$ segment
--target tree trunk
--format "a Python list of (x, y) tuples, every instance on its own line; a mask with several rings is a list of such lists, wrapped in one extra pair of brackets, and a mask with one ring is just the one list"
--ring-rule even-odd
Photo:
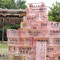
[(2, 44), (4, 40), (4, 17), (3, 19), (3, 23), (2, 34)]

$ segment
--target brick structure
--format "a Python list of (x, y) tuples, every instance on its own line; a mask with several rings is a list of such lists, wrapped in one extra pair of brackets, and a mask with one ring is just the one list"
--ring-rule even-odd
[(9, 48), (9, 54), (11, 54), (15, 56), (15, 60), (20, 60), (18, 59), (25, 60), (59, 60), (60, 58), (60, 23), (58, 22), (56, 22), (48, 21), (47, 10), (47, 8), (43, 2), (39, 3), (32, 3), (34, 4), (30, 3), (29, 5), (29, 9), (28, 7), (26, 11), (26, 16), (23, 20), (23, 22), (21, 22), (21, 28), (17, 29), (19, 30), (9, 29), (7, 31), (8, 42)]

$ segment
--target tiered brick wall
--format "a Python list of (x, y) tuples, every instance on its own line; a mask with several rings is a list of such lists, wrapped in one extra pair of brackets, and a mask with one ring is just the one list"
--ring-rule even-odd
[[(26, 13), (26, 17), (24, 18), (27, 18), (22, 21), (24, 22), (21, 22), (21, 28), (17, 29), (19, 30), (9, 29), (7, 31), (8, 42), (9, 48), (9, 54), (13, 54), (15, 56), (15, 60), (17, 59), (20, 60), (18, 59), (27, 60), (38, 60), (36, 59), (41, 60), (39, 59), (44, 60), (53, 60), (58, 58), (59, 55), (60, 57), (60, 51), (59, 53), (60, 49), (60, 23), (58, 22), (56, 22), (48, 21), (48, 18), (46, 10), (47, 9), (44, 3), (38, 3), (34, 4), (36, 3), (31, 4), (33, 3), (29, 4), (29, 8), (27, 8)], [(40, 53), (43, 55), (38, 54)], [(46, 44), (46, 45), (43, 44), (47, 43)]]

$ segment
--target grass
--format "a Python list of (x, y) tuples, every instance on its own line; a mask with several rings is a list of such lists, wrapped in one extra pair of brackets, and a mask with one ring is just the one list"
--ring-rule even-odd
[(6, 41), (5, 40), (2, 44), (0, 40), (0, 53), (8, 53), (8, 46)]

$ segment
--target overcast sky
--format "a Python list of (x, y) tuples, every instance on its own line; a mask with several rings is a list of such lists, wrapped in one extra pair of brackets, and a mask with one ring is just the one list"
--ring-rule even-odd
[[(52, 6), (53, 2), (55, 4), (56, 1), (59, 2), (60, 2), (60, 0), (29, 0), (25, 0), (27, 5), (30, 3), (33, 3), (42, 2), (46, 3), (44, 4), (49, 7), (50, 6)], [(50, 10), (49, 8), (47, 9)]]
[(60, 2), (60, 0), (25, 0), (26, 2), (26, 4), (31, 3), (41, 2), (45, 2), (46, 6), (53, 6), (51, 5), (57, 1)]

